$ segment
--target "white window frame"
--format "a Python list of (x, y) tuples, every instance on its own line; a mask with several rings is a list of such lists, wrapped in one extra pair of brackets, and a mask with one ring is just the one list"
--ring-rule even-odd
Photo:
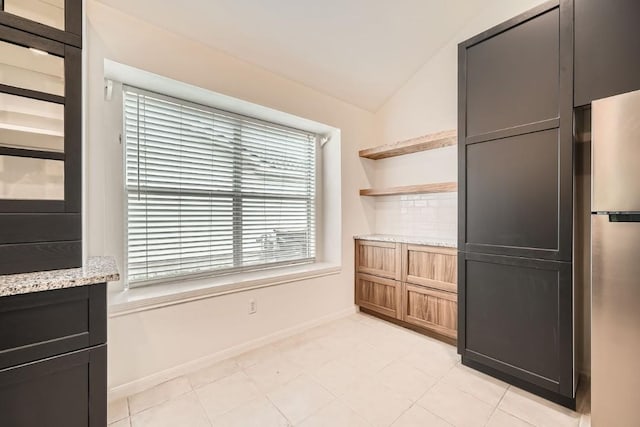
[(129, 254), (128, 235), (128, 224), (129, 206), (128, 201), (129, 191), (127, 188), (126, 177), (127, 169), (125, 163), (123, 167), (124, 201), (124, 283), (125, 289), (143, 287), (149, 285), (157, 285), (202, 279), (211, 279), (228, 277), (248, 273), (265, 271), (265, 275), (271, 275), (270, 271), (276, 272), (287, 267), (294, 269), (302, 267), (306, 264), (318, 264), (327, 267), (318, 260), (323, 250), (322, 195), (322, 172), (323, 168), (321, 152), (322, 136), (311, 130), (302, 129), (286, 124), (277, 123), (257, 117), (221, 109), (214, 106), (179, 98), (173, 95), (167, 95), (151, 90), (143, 89), (132, 85), (122, 84), (122, 140), (123, 160), (126, 164), (126, 150), (125, 131), (126, 123), (124, 107), (125, 93), (128, 87), (138, 93), (148, 94), (155, 97), (171, 101), (176, 101), (192, 107), (218, 112), (243, 119), (247, 119), (286, 129), (293, 129), (316, 135), (315, 164), (315, 180), (314, 207), (315, 211), (314, 244), (314, 257), (297, 261), (287, 261), (218, 270), (214, 269), (200, 272), (171, 275), (155, 279), (144, 280), (129, 282), (128, 265)]

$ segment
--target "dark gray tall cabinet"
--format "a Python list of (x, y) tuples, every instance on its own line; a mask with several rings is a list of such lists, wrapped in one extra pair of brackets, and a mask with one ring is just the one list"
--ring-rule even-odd
[(459, 327), (458, 350), (465, 364), (567, 406), (575, 406), (572, 275), (573, 156), (573, 1), (563, 0), (549, 2), (459, 44)]
[(640, 28), (638, 21), (640, 17), (640, 0), (575, 0), (575, 106), (588, 106), (594, 100), (640, 89)]
[(15, 0), (0, 0), (0, 274), (8, 274), (78, 267), (82, 264), (82, 0), (69, 0), (50, 2)]

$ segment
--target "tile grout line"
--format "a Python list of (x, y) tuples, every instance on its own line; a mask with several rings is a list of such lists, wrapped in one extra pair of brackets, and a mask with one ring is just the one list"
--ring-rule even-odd
[(509, 385), (508, 386), (505, 392), (500, 400), (496, 406), (496, 410), (499, 410), (498, 409), (515, 418), (533, 427), (536, 425), (532, 423), (511, 412), (507, 409), (502, 409), (498, 408), (506, 396), (507, 392), (512, 388), (515, 386)]
[(491, 413), (488, 418), (484, 424), (485, 427), (487, 426), (498, 409), (499, 406), (511, 386), (509, 384), (505, 389), (496, 405), (494, 407)]

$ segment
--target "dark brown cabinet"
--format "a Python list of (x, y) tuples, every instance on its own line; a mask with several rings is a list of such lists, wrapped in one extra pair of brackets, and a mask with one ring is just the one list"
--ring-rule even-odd
[(471, 42), (464, 50), (466, 69), (466, 137), (482, 136), (504, 130), (516, 128), (534, 123), (557, 119), (559, 114), (558, 92), (559, 80), (559, 8), (554, 8), (532, 19), (524, 21), (504, 31)]
[(0, 25), (15, 28), (47, 39), (54, 40), (77, 47), (82, 47), (82, 0), (62, 0), (48, 1), (26, 0), (0, 0)]
[(561, 218), (559, 200), (561, 188), (559, 169), (559, 134), (557, 128), (538, 132), (519, 135), (468, 145), (466, 149), (466, 250), (489, 253), (502, 253), (543, 258), (556, 258), (560, 255), (559, 232), (565, 224), (558, 226)]
[(106, 345), (95, 347), (3, 370), (0, 370), (0, 411), (3, 427), (40, 427), (44, 426), (61, 427), (106, 427), (106, 374)]
[(459, 249), (467, 251), (570, 261), (572, 256), (572, 194), (573, 180), (572, 101), (573, 80), (572, 65), (572, 14), (570, 1), (562, 1), (562, 8), (558, 2), (546, 3), (539, 7), (461, 44), (459, 50)]
[(459, 257), (462, 293), (465, 299), (465, 308), (461, 318), (465, 324), (464, 335), (459, 337), (459, 342), (464, 342), (464, 360), (477, 363), (516, 379), (516, 386), (523, 382), (539, 390), (546, 390), (565, 396), (572, 396), (573, 392), (572, 363), (573, 365), (571, 314), (572, 294), (571, 263), (512, 257), (467, 253)]
[(636, 0), (575, 0), (575, 107), (589, 104), (594, 100), (640, 89), (640, 27), (637, 22), (640, 17), (640, 2)]
[(8, 274), (75, 267), (81, 266), (82, 152), (82, 85), (80, 28), (82, 13), (80, 0), (53, 2), (6, 0), (0, 3), (0, 114), (0, 274)]
[(459, 45), (459, 261), (458, 348), (463, 363), (567, 406), (575, 405), (574, 393), (572, 296), (573, 190), (573, 0), (549, 1)]
[(0, 298), (0, 424), (4, 427), (106, 427), (106, 366), (107, 358), (106, 335), (106, 283), (79, 287), (10, 296)]

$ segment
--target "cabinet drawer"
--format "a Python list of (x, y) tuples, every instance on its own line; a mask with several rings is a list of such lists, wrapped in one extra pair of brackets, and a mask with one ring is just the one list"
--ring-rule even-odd
[(407, 261), (406, 261), (404, 281), (409, 283), (416, 284), (451, 292), (457, 292), (457, 251), (454, 249), (430, 247), (413, 245), (407, 245), (406, 252)]
[(402, 315), (405, 322), (428, 329), (440, 334), (456, 339), (457, 337), (457, 295), (452, 293), (409, 284), (405, 284), (403, 292), (403, 306)]
[(0, 371), (0, 402), (1, 426), (6, 427), (31, 427), (54, 426), (77, 427), (97, 427), (106, 425), (106, 345), (100, 346), (6, 369)]
[(401, 245), (396, 243), (371, 241), (356, 240), (356, 271), (362, 273), (370, 274), (393, 279), (400, 280), (401, 272)]
[(25, 363), (104, 343), (106, 342), (106, 284), (86, 286), (4, 297), (0, 298), (0, 369)]
[(356, 300), (356, 304), (363, 307), (387, 316), (399, 319), (401, 318), (401, 283), (397, 281), (365, 274), (357, 274), (356, 279), (356, 290), (355, 294)]

